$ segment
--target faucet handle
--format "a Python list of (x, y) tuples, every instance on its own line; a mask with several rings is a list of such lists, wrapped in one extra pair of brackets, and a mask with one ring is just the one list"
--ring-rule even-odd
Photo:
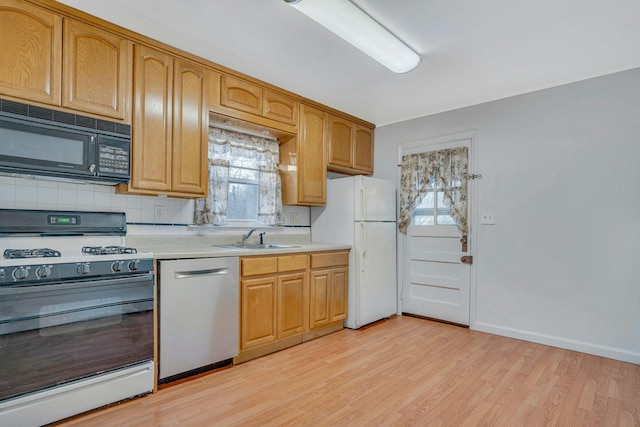
[(262, 245), (264, 244), (263, 240), (263, 236), (267, 233), (265, 232), (260, 232), (259, 235), (259, 244)]

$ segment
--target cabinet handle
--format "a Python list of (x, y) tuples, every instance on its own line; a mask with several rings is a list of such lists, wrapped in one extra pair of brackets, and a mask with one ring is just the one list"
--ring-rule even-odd
[(177, 279), (180, 279), (199, 276), (208, 275), (221, 275), (228, 274), (228, 268), (218, 268), (216, 269), (201, 270), (191, 271), (187, 271), (175, 272), (173, 276)]

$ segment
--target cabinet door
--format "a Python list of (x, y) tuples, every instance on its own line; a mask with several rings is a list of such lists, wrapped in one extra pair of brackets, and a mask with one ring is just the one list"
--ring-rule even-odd
[(132, 43), (128, 40), (85, 24), (65, 18), (64, 23), (63, 74), (63, 88), (62, 105), (70, 108), (123, 120), (130, 123), (131, 73), (131, 59)]
[(326, 141), (328, 134), (328, 113), (306, 105), (301, 105), (300, 112), (300, 129), (298, 139), (298, 200), (299, 204), (316, 205), (326, 205)]
[(132, 173), (130, 186), (136, 189), (153, 190), (160, 192), (167, 192), (171, 189), (172, 105), (173, 81), (173, 57), (145, 46), (136, 45), (134, 53), (135, 76), (134, 87), (134, 114), (132, 148)]
[(290, 124), (295, 126), (297, 124), (298, 112), (297, 102), (286, 96), (265, 90), (263, 93), (264, 104), (263, 102), (263, 116), (266, 118), (272, 119), (280, 122)]
[(263, 110), (262, 89), (260, 87), (244, 81), (223, 75), (221, 78), (220, 91), (220, 105), (253, 114), (262, 115)]
[(0, 50), (0, 93), (25, 99), (55, 105), (60, 105), (60, 89), (62, 62), (62, 18), (50, 12), (20, 0), (0, 0), (0, 39), (2, 43)]
[(241, 350), (273, 342), (276, 340), (277, 333), (276, 328), (276, 312), (277, 302), (276, 297), (277, 289), (276, 276), (258, 279), (241, 280)]
[(310, 290), (310, 310), (309, 317), (310, 321), (309, 328), (311, 329), (328, 324), (330, 321), (330, 304), (329, 300), (330, 296), (330, 291), (331, 271), (329, 270), (311, 271)]
[(350, 121), (332, 115), (330, 119), (330, 135), (329, 140), (328, 161), (329, 165), (350, 168), (353, 166), (353, 145), (352, 143), (354, 138), (353, 125)]
[(277, 293), (278, 305), (277, 338), (279, 339), (303, 333), (307, 329), (308, 309), (308, 282), (306, 273), (296, 273), (278, 276), (278, 289)]
[(183, 60), (174, 59), (174, 95), (173, 120), (172, 188), (175, 192), (204, 197), (207, 193), (208, 151), (208, 122), (207, 95), (208, 90), (207, 79), (208, 74), (204, 68)]
[(330, 322), (333, 322), (346, 319), (347, 313), (347, 302), (348, 280), (348, 267), (334, 268), (331, 273), (330, 287), (329, 310)]
[(356, 170), (371, 174), (373, 171), (373, 130), (356, 124), (355, 130), (354, 149), (354, 162), (353, 166)]

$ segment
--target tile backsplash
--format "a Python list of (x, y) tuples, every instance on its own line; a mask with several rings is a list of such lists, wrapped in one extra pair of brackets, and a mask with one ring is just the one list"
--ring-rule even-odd
[[(115, 194), (115, 186), (90, 184), (0, 176), (0, 208), (17, 209), (87, 210), (101, 211), (121, 211), (126, 213), (128, 223), (137, 225), (130, 228), (130, 232), (157, 234), (202, 234), (203, 230), (196, 230), (200, 227), (186, 227), (193, 224), (194, 208), (194, 200), (159, 196), (143, 196)], [(285, 225), (305, 227), (310, 226), (310, 211), (308, 207), (292, 206), (284, 206)], [(171, 226), (180, 230), (170, 230)]]

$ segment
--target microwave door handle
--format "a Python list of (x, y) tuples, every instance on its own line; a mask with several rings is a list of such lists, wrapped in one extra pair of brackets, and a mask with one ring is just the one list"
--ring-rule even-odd
[[(88, 150), (91, 157), (91, 159), (95, 159), (97, 157), (95, 155), (91, 155), (92, 151), (94, 154), (97, 149), (97, 136), (93, 134), (90, 138), (90, 142), (92, 149)], [(96, 163), (90, 163), (89, 162), (88, 167), (89, 173), (90, 171), (93, 176), (97, 175), (96, 167)]]

